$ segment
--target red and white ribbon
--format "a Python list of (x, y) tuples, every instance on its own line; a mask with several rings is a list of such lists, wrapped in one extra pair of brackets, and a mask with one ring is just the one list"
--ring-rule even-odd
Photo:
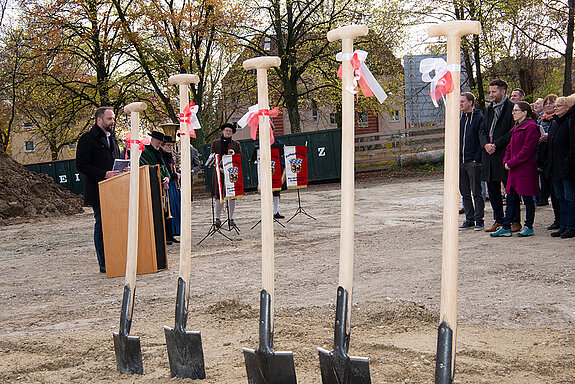
[[(426, 58), (421, 61), (419, 70), (422, 74), (422, 80), (425, 82), (430, 82), (430, 96), (435, 107), (439, 107), (437, 101), (453, 91), (453, 81), (451, 71), (460, 71), (460, 65), (456, 64), (448, 65), (444, 59), (440, 58)], [(435, 70), (435, 76), (431, 78), (430, 73)]]
[[(366, 51), (361, 50), (357, 50), (352, 54), (344, 54), (340, 52), (336, 54), (336, 60), (339, 61), (349, 60), (352, 66), (354, 71), (353, 86), (346, 87), (347, 91), (353, 94), (358, 94), (358, 85), (365, 97), (370, 97), (375, 96), (380, 103), (383, 103), (387, 97), (385, 92), (375, 78), (366, 65), (365, 60), (368, 54)], [(342, 65), (340, 65), (337, 73), (338, 77), (342, 78)]]
[[(279, 112), (278, 106), (271, 110), (265, 109), (259, 109), (258, 104), (255, 105), (248, 108), (248, 112), (242, 116), (242, 117), (237, 123), (239, 127), (243, 129), (246, 126), (250, 126), (250, 134), (252, 139), (256, 141), (257, 135), (257, 130), (259, 126), (259, 116), (268, 116), (269, 118), (278, 116)], [(273, 130), (270, 123), (270, 142), (274, 144), (275, 138), (274, 140)]]
[[(182, 113), (180, 113), (180, 122), (185, 122), (187, 127), (187, 133), (191, 138), (196, 138), (195, 129), (201, 129), (201, 126), (197, 118), (197, 114), (199, 107), (192, 102), (187, 105)], [(181, 129), (179, 131), (180, 135), (185, 135), (186, 132)]]
[[(125, 139), (127, 144), (138, 144), (140, 152), (144, 151), (145, 147), (145, 145), (149, 145), (151, 140), (147, 137), (146, 137), (140, 140), (136, 139), (135, 140), (131, 140), (131, 132), (127, 132)], [(131, 145), (126, 148), (125, 155), (125, 159), (128, 159), (128, 149), (131, 149)]]

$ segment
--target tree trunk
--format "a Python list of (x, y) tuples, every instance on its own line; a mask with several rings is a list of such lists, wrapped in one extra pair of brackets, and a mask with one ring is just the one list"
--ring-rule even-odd
[(473, 68), (469, 52), (469, 43), (467, 39), (463, 35), (462, 42), (461, 46), (464, 60), (465, 69), (469, 83), (470, 90), (473, 90), (476, 85), (474, 76), (473, 72)]
[(88, 11), (88, 15), (91, 25), (91, 38), (93, 46), (94, 60), (96, 72), (96, 92), (97, 90), (96, 100), (99, 100), (99, 106), (108, 106), (110, 101), (109, 98), (109, 91), (108, 76), (105, 59), (105, 54), (100, 43), (100, 32), (98, 24), (98, 13), (96, 1), (87, 1)]
[(485, 99), (482, 74), (480, 60), (480, 43), (478, 35), (474, 35), (473, 40), (474, 57), (475, 61), (476, 73), (477, 97), (476, 102), (476, 108), (483, 110), (485, 109)]
[(294, 69), (290, 67), (289, 61), (286, 65), (287, 69), (282, 72), (288, 75), (282, 76), (283, 90), (284, 88), (283, 96), (287, 110), (291, 129), (291, 133), (301, 132), (301, 122), (299, 112), (298, 100), (297, 83), (297, 77), (289, 72)]
[(297, 92), (290, 90), (286, 89), (284, 93), (285, 103), (287, 110), (291, 129), (291, 133), (296, 133), (301, 132), (301, 124), (299, 112)]
[(574, 32), (575, 26), (575, 0), (569, 0), (568, 3), (569, 9), (568, 14), (567, 37), (565, 53), (564, 60), (564, 72), (563, 95), (567, 96), (573, 93), (572, 81), (573, 63)]

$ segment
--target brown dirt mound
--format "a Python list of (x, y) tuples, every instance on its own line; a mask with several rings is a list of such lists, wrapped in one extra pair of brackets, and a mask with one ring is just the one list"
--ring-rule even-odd
[(257, 311), (250, 306), (245, 304), (240, 303), (238, 300), (224, 300), (216, 303), (212, 305), (207, 308), (206, 312), (210, 314), (217, 315), (221, 320), (232, 319), (249, 318), (257, 315)]
[(5, 153), (0, 150), (0, 226), (16, 222), (20, 219), (31, 219), (43, 217), (51, 217), (75, 214), (82, 212), (82, 199), (71, 192), (57, 185), (49, 176), (35, 173), (13, 160)]

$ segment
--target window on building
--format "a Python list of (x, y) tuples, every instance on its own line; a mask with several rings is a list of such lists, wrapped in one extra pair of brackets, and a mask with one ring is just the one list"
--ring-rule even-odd
[(330, 120), (330, 125), (337, 125), (337, 117), (335, 112), (331, 112), (329, 116)]
[(313, 99), (311, 103), (312, 113), (312, 121), (314, 122), (318, 122), (318, 115), (317, 102), (314, 100)]
[(25, 152), (34, 152), (35, 148), (34, 142), (33, 140), (29, 140), (24, 142)]
[(358, 115), (358, 124), (357, 122), (358, 127), (367, 127), (368, 125), (368, 116), (367, 112), (359, 112)]
[(268, 51), (271, 50), (271, 41), (270, 37), (264, 37), (264, 50)]
[(391, 112), (389, 116), (390, 116), (390, 121), (392, 122), (396, 122), (400, 120), (400, 114), (398, 110), (395, 110)]

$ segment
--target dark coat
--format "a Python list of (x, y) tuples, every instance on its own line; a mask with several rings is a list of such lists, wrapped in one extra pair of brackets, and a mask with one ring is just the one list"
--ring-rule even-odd
[(178, 180), (178, 175), (176, 171), (175, 165), (175, 161), (173, 156), (171, 152), (166, 152), (162, 150), (163, 151), (160, 151), (163, 157), (163, 161), (166, 166), (167, 167), (170, 174), (170, 181), (174, 181)]
[(460, 119), (460, 163), (468, 163), (474, 161), (481, 164), (483, 150), (479, 138), (479, 130), (483, 120), (483, 116), (479, 110), (474, 109), (471, 113), (463, 113)]
[(575, 179), (575, 106), (572, 106), (565, 115), (559, 117), (555, 116), (553, 121), (549, 129), (547, 143), (547, 161), (545, 169), (545, 173), (548, 178), (555, 181), (565, 179)]
[(80, 138), (77, 145), (76, 160), (76, 167), (78, 171), (85, 175), (84, 196), (84, 201), (87, 206), (99, 206), (99, 195), (98, 182), (105, 179), (106, 172), (112, 170), (115, 159), (120, 158), (120, 152), (116, 138), (113, 133), (110, 137), (110, 144), (108, 144), (104, 131), (98, 126), (94, 125), (91, 130), (83, 134)]
[[(232, 139), (227, 146), (222, 142), (222, 137), (216, 140), (212, 141), (211, 146), (211, 153), (216, 153), (220, 155), (220, 162), (221, 160), (221, 156), (229, 154), (229, 149), (233, 150), (235, 154), (241, 154), (241, 148), (240, 143)], [(215, 169), (212, 175), (212, 196), (218, 196), (218, 187), (216, 174)], [(223, 186), (223, 173), (220, 173), (222, 186)]]
[(163, 155), (161, 150), (157, 150), (151, 145), (146, 145), (144, 151), (140, 154), (139, 161), (139, 165), (158, 165), (160, 168), (160, 173), (162, 179), (166, 177), (169, 178), (171, 177), (169, 170), (164, 161)]
[[(480, 128), (480, 142), (482, 149), (482, 180), (487, 182), (494, 181), (505, 181), (507, 178), (507, 172), (503, 165), (503, 158), (505, 154), (506, 148), (510, 140), (511, 132), (514, 122), (512, 115), (512, 109), (514, 105), (507, 97), (503, 104), (500, 116), (496, 123), (493, 134), (493, 142), (489, 136), (491, 125), (494, 118), (494, 110), (492, 105), (487, 108), (484, 116), (483, 123)], [(492, 142), (496, 147), (495, 154), (489, 155), (484, 149), (485, 144)]]
[(540, 132), (539, 128), (534, 120), (527, 120), (516, 126), (512, 129), (512, 135), (503, 160), (503, 164), (507, 163), (509, 168), (506, 189), (506, 193), (510, 193), (511, 186), (519, 195), (530, 196), (539, 196), (538, 174), (537, 170), (536, 153), (537, 144), (540, 136)]

